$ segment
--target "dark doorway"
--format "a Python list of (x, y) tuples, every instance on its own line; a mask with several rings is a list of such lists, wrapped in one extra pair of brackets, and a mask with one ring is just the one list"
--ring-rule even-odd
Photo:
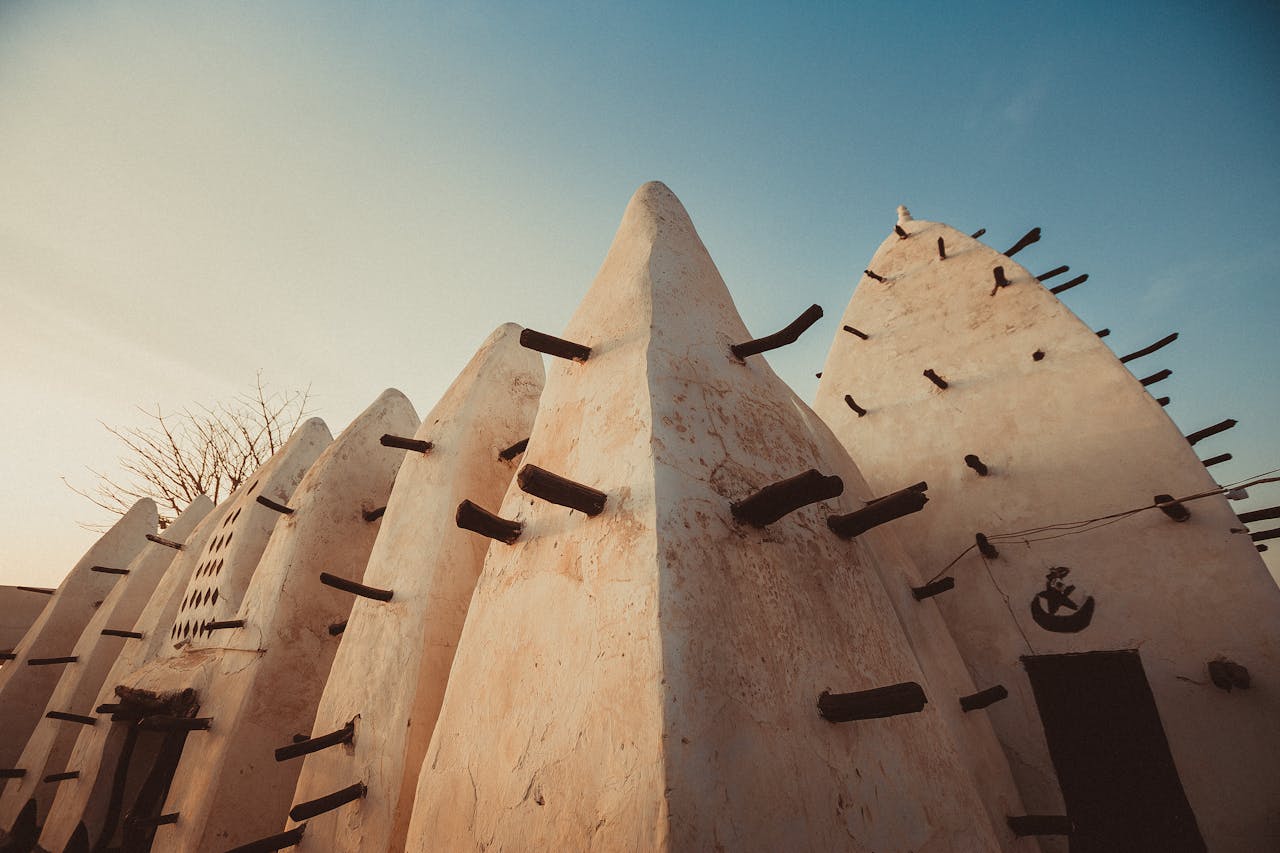
[(1069, 841), (1071, 853), (1137, 853), (1144, 850), (1165, 853), (1201, 853), (1206, 849), (1180, 781), (1139, 655), (1136, 651), (1113, 651), (1024, 657), (1069, 818), (1075, 826)]

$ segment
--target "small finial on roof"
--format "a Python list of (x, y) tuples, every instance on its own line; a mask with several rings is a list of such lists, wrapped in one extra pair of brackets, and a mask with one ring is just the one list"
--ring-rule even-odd
[(912, 221), (911, 213), (905, 205), (899, 205), (897, 209), (898, 219), (898, 223), (901, 224)]

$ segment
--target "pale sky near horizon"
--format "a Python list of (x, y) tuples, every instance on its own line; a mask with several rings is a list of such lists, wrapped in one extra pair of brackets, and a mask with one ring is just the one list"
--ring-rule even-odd
[[(975, 231), (999, 249), (1039, 225), (1045, 238), (1017, 258), (1038, 273), (1064, 263), (1092, 278), (1062, 299), (1123, 355), (1178, 330), (1178, 343), (1131, 365), (1140, 376), (1171, 367), (1169, 413), (1186, 433), (1233, 416), (1241, 425), (1196, 447), (1202, 455), (1235, 454), (1212, 472), (1223, 483), (1280, 466), (1276, 225), (1280, 224), (1280, 7), (1276, 3), (796, 4), (699, 3), (138, 3), (0, 2), (0, 393), (0, 583), (55, 585), (95, 537), (75, 524), (104, 517), (60, 480), (90, 485), (89, 467), (110, 469), (118, 450), (100, 424), (140, 424), (136, 408), (213, 402), (249, 388), (258, 369), (274, 388), (312, 387), (314, 408), (335, 433), (387, 386), (403, 389), (423, 416), (487, 333), (505, 320), (557, 333), (587, 289), (633, 190), (648, 179), (664, 180), (683, 200), (753, 332), (769, 334), (817, 301), (827, 316), (795, 345), (768, 358), (807, 400), (854, 283), (905, 202), (916, 216)], [(1280, 487), (1259, 488), (1238, 510), (1280, 504)]]

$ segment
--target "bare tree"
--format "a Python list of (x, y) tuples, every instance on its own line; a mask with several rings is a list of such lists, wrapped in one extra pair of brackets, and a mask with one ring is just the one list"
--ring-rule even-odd
[[(136, 500), (147, 497), (156, 501), (163, 529), (194, 499), (203, 493), (216, 503), (231, 493), (280, 447), (309, 413), (310, 389), (269, 393), (259, 372), (254, 388), (227, 401), (166, 413), (158, 407), (153, 411), (139, 409), (149, 422), (137, 427), (103, 426), (124, 445), (118, 461), (123, 474), (114, 476), (89, 468), (97, 482), (83, 490), (62, 479), (73, 490), (97, 506), (116, 515), (123, 515)], [(81, 523), (88, 529), (101, 530), (109, 525)]]

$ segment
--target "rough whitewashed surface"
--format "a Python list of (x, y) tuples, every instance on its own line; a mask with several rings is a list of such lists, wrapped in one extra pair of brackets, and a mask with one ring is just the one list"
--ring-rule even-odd
[[(588, 362), (555, 361), (525, 460), (607, 493), (606, 510), (594, 519), (509, 489), (500, 513), (525, 525), (515, 545), (492, 545), (467, 620), (436, 730), (422, 770), (408, 850), (760, 850), (972, 851), (1000, 849), (969, 772), (939, 707), (956, 700), (924, 675), (874, 565), (882, 556), (872, 538), (845, 543), (826, 529), (826, 514), (856, 508), (860, 478), (838, 443), (758, 356), (737, 363), (728, 346), (751, 338), (681, 204), (665, 186), (652, 182), (636, 192), (597, 279), (563, 336), (593, 348)], [(734, 523), (729, 502), (811, 467), (848, 477), (845, 497), (802, 509), (761, 530)], [(857, 691), (908, 681), (921, 682), (930, 701), (923, 713), (838, 725), (819, 719), (815, 705), (821, 691)]]
[(309, 732), (340, 638), (330, 635), (327, 626), (348, 618), (353, 596), (319, 583), (321, 570), (360, 583), (380, 522), (365, 520), (364, 513), (385, 506), (404, 453), (379, 444), (383, 434), (408, 435), (420, 422), (409, 400), (397, 390), (385, 391), (334, 440), (308, 471), (287, 503), (295, 511), (278, 519), (235, 617), (245, 621), (243, 628), (219, 630), (213, 636), (223, 652), (199, 685), (200, 715), (214, 718), (211, 730), (188, 737), (161, 813), (180, 813), (180, 822), (158, 828), (152, 850), (223, 851), (277, 832), (285, 820), (302, 761), (276, 762), (274, 748), (291, 744), (294, 733)]
[(82, 632), (117, 580), (117, 576), (89, 571), (93, 565), (126, 566), (147, 544), (146, 535), (155, 533), (158, 519), (154, 501), (144, 499), (135, 503), (85, 554), (70, 571), (39, 616), (13, 651), (16, 657), (0, 670), (0, 768), (14, 768), (30, 735), (41, 716), (66, 667), (73, 664), (30, 666), (26, 662), (32, 658), (51, 658), (71, 655)]
[[(279, 515), (256, 502), (259, 493), (285, 504), (309, 467), (332, 440), (325, 423), (313, 418), (300, 425), (293, 435), (251, 478), (202, 521), (151, 597), (134, 627), (146, 637), (125, 646), (104, 682), (97, 704), (117, 702), (115, 687), (121, 685), (166, 693), (185, 689), (221, 656), (212, 644), (201, 641), (197, 625), (206, 620), (232, 618)], [(41, 848), (62, 851), (82, 821), (92, 843), (108, 832), (116, 836), (109, 823), (112, 783), (125, 746), (127, 724), (110, 724), (105, 721), (80, 733), (68, 764), (81, 772), (79, 778), (58, 783), (58, 793), (40, 836)], [(129, 791), (136, 790), (136, 780), (150, 771), (154, 751), (139, 748), (128, 764)]]
[(353, 745), (331, 748), (306, 756), (293, 801), (300, 804), (362, 781), (368, 788), (367, 797), (307, 821), (304, 844), (311, 849), (331, 851), (402, 850), (421, 762), (433, 729), (462, 625), (489, 541), (455, 527), (455, 509), (464, 498), (495, 509), (514, 474), (517, 462), (500, 460), (499, 452), (528, 437), (544, 381), (541, 356), (518, 345), (520, 327), (507, 323), (490, 336), (419, 427), (414, 437), (434, 443), (429, 453), (405, 452), (365, 575), (365, 584), (394, 591), (389, 603), (361, 598), (355, 603), (317, 713), (313, 734), (333, 732), (355, 718), (356, 734)]
[[(72, 653), (78, 658), (77, 664), (66, 666), (46, 706), (45, 712), (64, 712), (92, 716), (104, 680), (124, 646), (137, 640), (102, 635), (102, 629), (132, 630), (136, 619), (179, 552), (158, 543), (147, 541), (141, 551), (126, 565), (111, 567), (127, 569), (128, 575), (111, 575), (114, 585), (83, 630)], [(38, 816), (42, 819), (48, 812), (57, 789), (55, 785), (41, 782), (45, 775), (70, 770), (67, 760), (81, 729), (80, 723), (41, 717), (27, 742), (17, 765), (28, 771), (23, 779), (11, 780), (0, 797), (0, 827), (11, 827), (24, 807), (34, 799)], [(199, 522), (212, 510), (213, 504), (207, 497), (199, 496), (163, 531), (164, 538), (180, 542), (185, 541)]]
[[(1000, 557), (986, 560), (974, 549), (949, 566), (983, 531), (987, 536), (1094, 518), (1151, 504), (1158, 493), (1182, 498), (1217, 486), (1168, 415), (1102, 341), (1021, 265), (947, 225), (912, 219), (905, 212), (899, 223), (910, 237), (888, 236), (867, 267), (888, 281), (860, 280), (841, 322), (868, 334), (866, 341), (839, 330), (826, 361), (814, 406), (837, 434), (878, 492), (924, 479), (932, 499), (925, 510), (894, 523), (907, 549), (926, 576), (950, 574), (957, 587), (936, 599), (977, 684), (1005, 684), (1011, 697), (986, 709), (1008, 754), (1029, 813), (1063, 814), (1064, 806), (1022, 656), (1138, 648), (1186, 795), (1210, 851), (1276, 850), (1280, 839), (1280, 593), (1226, 500), (1219, 496), (1187, 503), (1192, 518), (1178, 524), (1154, 508), (1091, 532), (1066, 535), (1066, 528), (1024, 534), (996, 544)], [(1077, 606), (1092, 595), (1096, 609), (1090, 625), (1079, 633), (1054, 633), (1036, 624), (1029, 605), (1055, 566), (1068, 566)], [(1254, 687), (1228, 693), (1211, 685), (1205, 663), (1221, 656), (1246, 665)], [(1133, 363), (1138, 376), (1154, 373), (1161, 365), (1155, 354)], [(991, 472), (981, 478), (963, 462), (966, 454), (978, 455)], [(994, 292), (993, 267), (1002, 265), (1011, 284)], [(940, 390), (921, 374), (933, 368), (950, 386)], [(1220, 450), (1224, 437), (1197, 446), (1207, 458)], [(868, 412), (861, 418), (843, 401), (848, 393)], [(1064, 838), (1045, 841), (1048, 850), (1066, 850)], [(945, 239), (946, 260), (937, 255), (937, 238)]]

